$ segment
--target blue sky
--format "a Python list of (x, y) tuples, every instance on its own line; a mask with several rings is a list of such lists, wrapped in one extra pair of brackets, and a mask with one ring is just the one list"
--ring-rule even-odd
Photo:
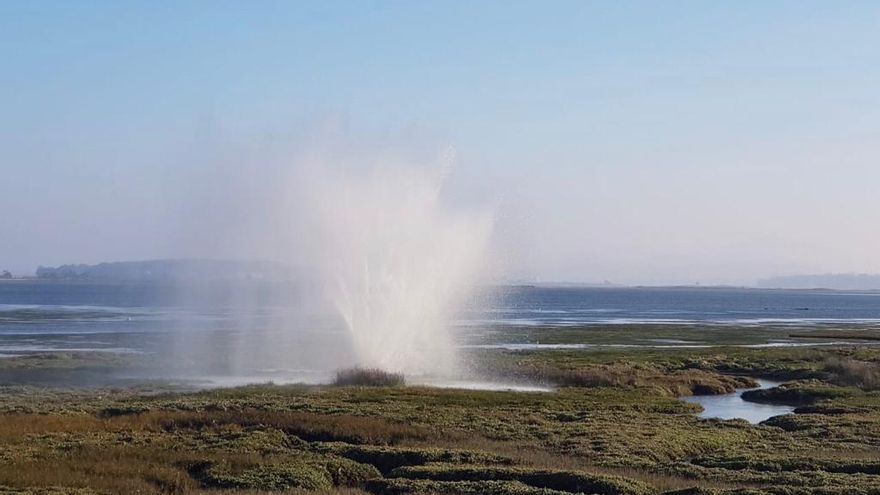
[(280, 139), (332, 122), (362, 136), (388, 136), (405, 142), (412, 133), (457, 151), (456, 186), (475, 194), (499, 198), (498, 238), (510, 254), (511, 276), (537, 280), (609, 280), (627, 283), (748, 283), (764, 275), (821, 272), (880, 272), (877, 186), (880, 182), (880, 5), (873, 2), (755, 1), (733, 2), (36, 2), (0, 1), (0, 135), (2, 182), (0, 186), (0, 266), (26, 272), (38, 264), (179, 256), (165, 234), (169, 212), (163, 195), (176, 190), (194, 153), (217, 140), (246, 143), (276, 135)]

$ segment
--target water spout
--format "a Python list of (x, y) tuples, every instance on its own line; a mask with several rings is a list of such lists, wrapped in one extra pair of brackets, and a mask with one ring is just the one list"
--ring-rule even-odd
[(451, 318), (478, 280), (492, 224), (490, 215), (484, 211), (455, 211), (445, 204), (441, 194), (445, 173), (429, 168), (394, 166), (380, 166), (354, 174), (332, 177), (333, 193), (316, 202), (320, 223), (324, 228), (323, 273), (329, 297), (342, 317), (351, 338), (358, 365), (411, 374), (454, 374), (457, 367), (456, 347), (450, 329)]

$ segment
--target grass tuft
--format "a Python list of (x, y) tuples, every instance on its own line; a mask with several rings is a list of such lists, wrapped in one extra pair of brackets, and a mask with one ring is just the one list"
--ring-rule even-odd
[(364, 368), (356, 367), (337, 371), (333, 385), (342, 386), (402, 386), (406, 383), (403, 373), (390, 372), (376, 368)]
[(850, 386), (855, 386), (867, 390), (880, 390), (880, 364), (874, 362), (857, 360), (849, 358), (843, 358), (834, 356), (826, 359), (825, 364), (825, 371), (830, 373), (832, 382), (839, 385)]

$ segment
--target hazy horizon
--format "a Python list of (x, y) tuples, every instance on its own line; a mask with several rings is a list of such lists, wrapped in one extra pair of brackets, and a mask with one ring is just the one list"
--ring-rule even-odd
[[(50, 3), (11, 1), (0, 4), (0, 54), (6, 63), (0, 82), (2, 169), (0, 192), (0, 269), (26, 275), (40, 265), (189, 257), (291, 259), (316, 248), (309, 239), (316, 226), (303, 219), (314, 173), (350, 178), (385, 162), (444, 174), (442, 199), (449, 211), (492, 211), (494, 224), (488, 267), (494, 280), (649, 285), (703, 284), (756, 285), (759, 279), (788, 275), (880, 273), (880, 209), (876, 204), (880, 151), (880, 5), (870, 2), (676, 3), (497, 2), (229, 3)], [(322, 188), (325, 199), (337, 192)]]
[[(308, 270), (299, 270), (294, 266), (269, 260), (252, 259), (180, 258), (166, 259), (134, 260), (109, 260), (94, 264), (69, 263), (55, 266), (40, 266), (36, 273), (29, 272), (15, 273), (15, 279), (72, 279), (141, 282), (159, 281), (192, 282), (203, 282), (207, 280), (264, 280), (272, 283), (285, 281), (300, 282), (306, 281), (309, 276)], [(801, 274), (765, 277), (748, 284), (703, 284), (699, 282), (675, 284), (620, 284), (610, 280), (596, 281), (545, 280), (527, 279), (502, 279), (482, 280), (476, 285), (487, 286), (587, 287), (610, 288), (669, 287), (768, 289), (825, 289), (847, 291), (880, 291), (880, 274), (848, 273), (827, 273), (823, 274)], [(79, 275), (58, 274), (57, 270), (84, 269)]]

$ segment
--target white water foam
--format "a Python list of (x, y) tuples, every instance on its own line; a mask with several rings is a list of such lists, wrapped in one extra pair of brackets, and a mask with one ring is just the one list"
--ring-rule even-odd
[(456, 346), (450, 333), (451, 317), (470, 296), (483, 269), (484, 256), (492, 225), (492, 215), (486, 210), (454, 210), (444, 202), (441, 192), (448, 165), (438, 168), (384, 164), (364, 170), (321, 176), (312, 190), (316, 196), (312, 202), (322, 230), (322, 275), (330, 298), (342, 317), (352, 340), (358, 366), (373, 367), (415, 375), (454, 376), (457, 370)]

